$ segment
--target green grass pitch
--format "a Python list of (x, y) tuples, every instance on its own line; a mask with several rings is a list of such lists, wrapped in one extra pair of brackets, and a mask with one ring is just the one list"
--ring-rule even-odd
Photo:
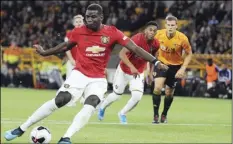
[[(90, 120), (88, 125), (85, 126), (81, 131), (76, 133), (71, 139), (73, 143), (231, 143), (232, 141), (232, 100), (213, 99), (201, 98), (179, 97), (175, 97), (173, 104), (168, 114), (168, 123), (154, 125), (151, 123), (153, 114), (152, 107), (152, 98), (148, 95), (144, 95), (141, 101), (136, 108), (127, 115), (128, 125), (123, 125), (119, 124), (117, 113), (126, 103), (130, 96), (131, 95), (123, 95), (123, 97), (106, 110), (105, 120), (100, 123), (97, 119), (97, 114), (95, 113)], [(1, 88), (1, 143), (28, 143), (30, 131), (33, 127), (41, 125), (49, 128), (52, 134), (52, 143), (56, 143), (65, 132), (76, 114), (81, 109), (81, 104), (78, 102), (76, 107), (65, 107), (59, 110), (41, 122), (34, 125), (21, 137), (9, 142), (6, 141), (3, 136), (5, 131), (17, 127), (31, 115), (40, 105), (54, 97), (56, 91), (47, 90), (17, 89)], [(161, 113), (163, 106), (163, 97), (161, 101), (160, 112)]]

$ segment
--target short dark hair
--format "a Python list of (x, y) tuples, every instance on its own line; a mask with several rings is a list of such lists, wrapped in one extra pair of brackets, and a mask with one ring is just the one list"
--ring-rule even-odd
[(97, 10), (99, 14), (103, 14), (103, 9), (101, 5), (97, 4), (93, 3), (95, 4), (90, 4), (87, 8), (87, 10)]
[(177, 17), (176, 17), (172, 15), (168, 15), (165, 19), (165, 20), (172, 21), (173, 20), (177, 22), (178, 21)]
[(153, 25), (157, 27), (158, 27), (158, 24), (154, 21), (148, 21), (150, 22), (146, 23), (145, 27), (147, 27), (151, 25)]
[(207, 61), (208, 62), (213, 62), (213, 59), (212, 58), (208, 58)]

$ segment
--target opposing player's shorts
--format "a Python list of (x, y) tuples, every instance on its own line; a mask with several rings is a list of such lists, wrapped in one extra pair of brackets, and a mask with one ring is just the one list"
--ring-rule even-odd
[(68, 78), (74, 68), (74, 67), (70, 61), (69, 59), (66, 64), (66, 80)]
[(91, 95), (97, 95), (101, 101), (103, 100), (104, 96), (104, 95), (107, 91), (107, 82), (106, 78), (91, 78), (86, 76), (79, 71), (77, 70), (72, 70), (71, 74), (70, 75), (63, 84), (58, 91), (57, 94), (61, 91), (68, 91), (72, 96), (72, 100), (66, 105), (70, 106), (74, 106), (75, 105), (77, 100), (82, 96), (85, 98), (83, 99), (85, 99)]
[(171, 88), (175, 88), (177, 80), (179, 79), (175, 78), (175, 76), (178, 70), (180, 69), (181, 65), (168, 65), (169, 69), (168, 67), (168, 70), (164, 70), (158, 69), (155, 67), (154, 72), (154, 78), (164, 77), (166, 78), (165, 83), (165, 85), (169, 86)]
[(122, 94), (124, 92), (125, 88), (127, 85), (128, 83), (129, 85), (129, 90), (132, 91), (139, 91), (143, 92), (144, 90), (144, 73), (141, 73), (139, 77), (136, 78), (132, 75), (127, 74), (124, 72), (122, 70), (120, 66), (121, 65), (119, 65), (114, 76), (113, 85), (113, 89), (116, 94)]

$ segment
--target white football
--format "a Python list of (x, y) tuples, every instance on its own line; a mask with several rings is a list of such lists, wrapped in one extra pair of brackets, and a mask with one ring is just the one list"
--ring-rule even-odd
[(48, 143), (51, 141), (51, 134), (48, 128), (41, 126), (37, 126), (39, 127), (36, 127), (31, 131), (30, 136), (30, 142), (33, 143), (37, 144)]

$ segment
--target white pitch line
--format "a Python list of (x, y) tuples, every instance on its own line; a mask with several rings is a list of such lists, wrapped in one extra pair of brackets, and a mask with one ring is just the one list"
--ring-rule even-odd
[[(162, 124), (164, 126), (220, 126), (225, 127), (229, 127), (233, 126), (229, 124), (207, 124), (209, 123), (203, 124), (199, 124), (191, 123), (193, 124), (183, 123), (165, 123), (167, 124)], [(49, 120), (45, 120), (38, 123), (54, 124), (61, 125), (67, 125), (72, 123), (69, 121), (63, 121)], [(113, 122), (89, 122), (89, 124), (98, 125), (124, 125), (122, 124)], [(2, 119), (1, 122), (3, 124), (8, 124), (6, 123), (10, 124), (15, 123), (20, 124), (24, 121), (22, 120), (11, 120), (7, 119), (7, 120)], [(129, 123), (127, 124), (123, 124), (125, 125), (133, 125), (138, 126), (147, 125), (145, 126), (152, 125), (156, 125), (154, 126), (162, 125), (160, 124), (144, 123)]]

